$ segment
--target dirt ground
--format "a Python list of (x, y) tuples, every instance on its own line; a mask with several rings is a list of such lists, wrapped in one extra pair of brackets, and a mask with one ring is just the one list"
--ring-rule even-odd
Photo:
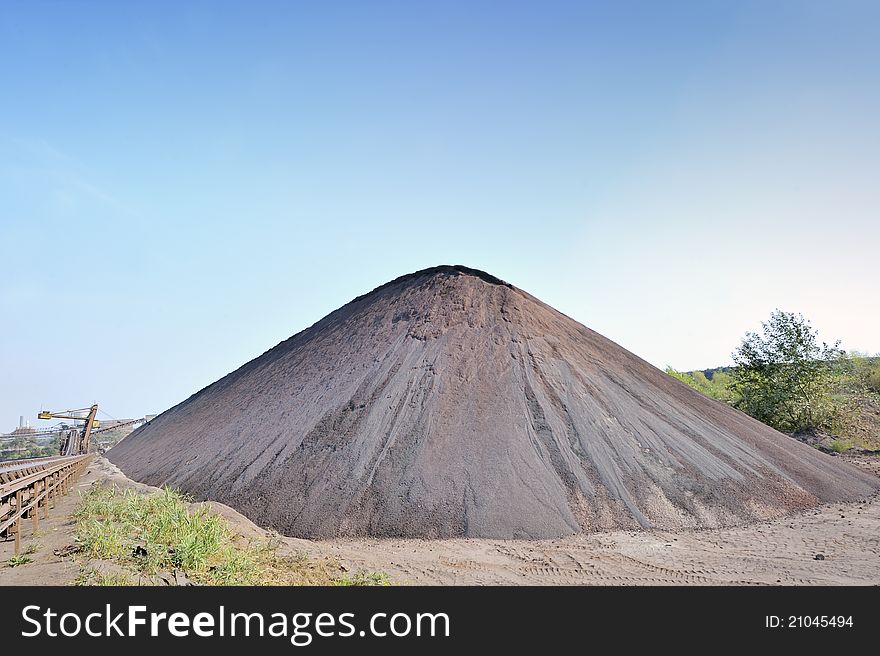
[(393, 580), (404, 583), (448, 585), (524, 584), (531, 585), (804, 585), (829, 584), (880, 585), (880, 499), (876, 497), (865, 503), (828, 506), (784, 520), (778, 520), (742, 528), (677, 532), (612, 532), (546, 541), (441, 540), (437, 541), (395, 540), (364, 540), (315, 543), (317, 552), (335, 555), (352, 569), (381, 569), (389, 573)]
[(95, 477), (95, 472), (89, 472), (74, 485), (73, 491), (66, 496), (59, 499), (55, 507), (50, 509), (48, 519), (44, 519), (40, 515), (38, 531), (34, 532), (31, 520), (26, 520), (23, 525), (21, 541), (21, 548), (23, 555), (29, 547), (35, 551), (27, 555), (33, 562), (9, 568), (6, 561), (14, 555), (14, 542), (11, 538), (5, 541), (0, 540), (0, 585), (68, 585), (74, 582), (79, 573), (80, 567), (71, 556), (55, 555), (56, 551), (60, 552), (73, 543), (73, 533), (75, 522), (73, 514), (79, 502), (79, 491), (91, 484)]
[[(396, 584), (451, 585), (755, 585), (880, 584), (880, 495), (861, 503), (828, 505), (784, 519), (739, 528), (669, 532), (659, 531), (618, 531), (541, 541), (476, 539), (424, 540), (367, 539), (318, 541), (285, 538), (281, 549), (337, 557), (350, 571), (377, 570), (387, 572)], [(0, 585), (41, 585), (73, 583), (80, 567), (71, 557), (56, 556), (53, 552), (73, 543), (71, 514), (77, 502), (73, 493), (50, 512), (49, 522), (42, 521), (33, 563), (13, 568), (0, 567)], [(151, 488), (128, 480), (114, 465), (98, 457), (78, 484), (79, 489), (97, 482), (109, 482), (146, 491)], [(243, 536), (264, 537), (268, 532), (227, 506), (211, 503)], [(854, 463), (866, 469), (880, 472), (880, 459), (872, 457)], [(0, 562), (12, 556), (12, 541), (0, 543)], [(23, 534), (23, 547), (33, 541), (28, 523)]]
[[(333, 555), (352, 569), (384, 570), (397, 582), (427, 585), (880, 585), (880, 495), (876, 494), (862, 503), (826, 505), (782, 519), (728, 529), (675, 531), (618, 531), (539, 541), (469, 539), (428, 541), (412, 540), (365, 540), (305, 542), (307, 552)], [(880, 456), (855, 455), (841, 458), (864, 471), (880, 477)]]

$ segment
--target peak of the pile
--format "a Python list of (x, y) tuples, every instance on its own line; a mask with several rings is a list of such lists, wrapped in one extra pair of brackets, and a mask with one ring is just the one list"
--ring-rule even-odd
[(346, 305), (351, 305), (372, 297), (378, 293), (397, 287), (402, 289), (410, 285), (414, 285), (434, 277), (450, 277), (469, 276), (480, 280), (491, 285), (503, 286), (509, 289), (516, 289), (513, 285), (484, 271), (459, 264), (453, 265), (444, 264), (423, 269), (410, 273), (402, 275), (378, 286), (370, 291), (355, 298)]
[(380, 286), (372, 291), (376, 291), (400, 284), (419, 281), (420, 279), (438, 276), (470, 276), (478, 278), (490, 284), (504, 286), (513, 289), (513, 285), (484, 271), (459, 264), (453, 265), (438, 265), (420, 270), (400, 276)]

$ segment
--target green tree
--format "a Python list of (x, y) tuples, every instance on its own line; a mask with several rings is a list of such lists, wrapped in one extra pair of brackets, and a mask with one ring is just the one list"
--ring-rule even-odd
[(736, 368), (732, 370), (733, 384), (740, 397), (736, 405), (750, 415), (779, 430), (793, 432), (830, 427), (837, 409), (832, 394), (836, 376), (835, 367), (844, 354), (837, 342), (831, 345), (818, 342), (818, 333), (802, 315), (780, 311), (776, 309), (767, 322), (762, 323), (762, 334), (748, 332), (732, 355)]

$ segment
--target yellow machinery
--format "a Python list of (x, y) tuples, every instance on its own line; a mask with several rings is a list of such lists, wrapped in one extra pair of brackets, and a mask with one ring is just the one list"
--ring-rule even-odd
[[(82, 431), (78, 431), (74, 429), (63, 433), (60, 442), (60, 455), (77, 455), (89, 453), (89, 439), (93, 428), (98, 428), (100, 424), (95, 418), (99, 406), (95, 404), (88, 408), (59, 412), (41, 411), (38, 415), (38, 419), (67, 419), (85, 422)], [(87, 413), (85, 416), (78, 413)]]

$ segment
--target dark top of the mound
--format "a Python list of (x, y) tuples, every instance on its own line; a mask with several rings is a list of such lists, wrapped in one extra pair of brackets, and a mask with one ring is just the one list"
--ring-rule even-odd
[(400, 276), (379, 286), (367, 293), (357, 297), (350, 302), (354, 303), (368, 297), (380, 291), (396, 286), (413, 283), (425, 278), (436, 276), (452, 276), (469, 275), (480, 279), (490, 284), (503, 286), (514, 290), (514, 286), (484, 271), (461, 265), (439, 265)]

